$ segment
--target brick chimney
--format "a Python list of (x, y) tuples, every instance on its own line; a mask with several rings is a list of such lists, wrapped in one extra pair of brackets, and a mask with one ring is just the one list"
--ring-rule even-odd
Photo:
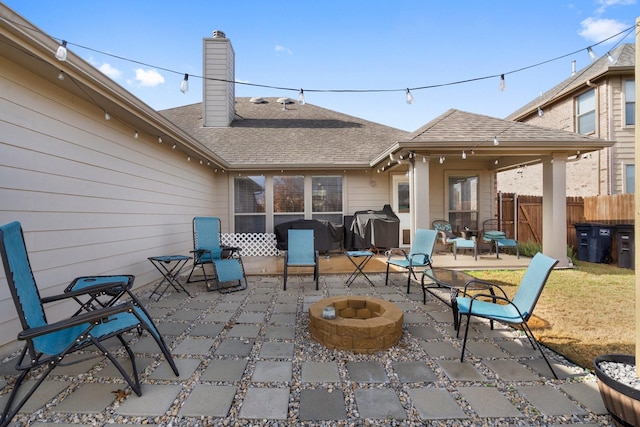
[(234, 119), (235, 113), (235, 64), (235, 54), (230, 41), (222, 31), (217, 30), (213, 32), (212, 37), (203, 39), (203, 74), (205, 78), (203, 82), (203, 127), (228, 127)]

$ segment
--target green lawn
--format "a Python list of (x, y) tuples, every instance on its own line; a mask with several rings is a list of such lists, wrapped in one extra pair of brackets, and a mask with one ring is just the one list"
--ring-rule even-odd
[[(534, 311), (534, 317), (529, 321), (529, 325), (540, 342), (577, 364), (588, 369), (593, 369), (593, 360), (597, 355), (613, 353), (635, 354), (635, 270), (618, 268), (611, 265), (599, 264), (577, 261), (573, 270), (553, 270)], [(479, 278), (498, 283), (510, 295), (514, 294), (525, 271), (492, 270), (494, 271), (473, 271), (469, 273)]]

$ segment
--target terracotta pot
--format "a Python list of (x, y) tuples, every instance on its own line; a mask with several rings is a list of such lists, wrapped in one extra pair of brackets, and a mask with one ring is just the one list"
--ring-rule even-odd
[(635, 365), (635, 357), (630, 355), (610, 354), (612, 355), (603, 355), (595, 358), (594, 363), (598, 386), (605, 406), (616, 425), (625, 427), (640, 426), (640, 390), (630, 387), (607, 376), (599, 367), (600, 362), (610, 362), (625, 363), (631, 365)]

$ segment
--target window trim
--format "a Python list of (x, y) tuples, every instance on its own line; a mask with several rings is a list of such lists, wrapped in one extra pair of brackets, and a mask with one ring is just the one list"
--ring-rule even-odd
[[(596, 133), (598, 128), (597, 111), (597, 95), (596, 88), (590, 88), (590, 89), (576, 96), (574, 101), (575, 109), (575, 132), (582, 135), (591, 135)], [(590, 93), (593, 94), (593, 101), (594, 105), (592, 109), (582, 113), (579, 112), (579, 108), (580, 98)], [(593, 114), (593, 130), (584, 133), (580, 132), (580, 118), (585, 116), (589, 114)]]
[(628, 105), (627, 98), (627, 82), (634, 82), (634, 97), (635, 95), (635, 79), (630, 79), (626, 78), (628, 79), (623, 79), (623, 84), (621, 108), (622, 118), (622, 128), (635, 128), (635, 108), (637, 108), (637, 100), (633, 100), (634, 108), (634, 117), (633, 115), (634, 123), (632, 124), (627, 124), (627, 103)]

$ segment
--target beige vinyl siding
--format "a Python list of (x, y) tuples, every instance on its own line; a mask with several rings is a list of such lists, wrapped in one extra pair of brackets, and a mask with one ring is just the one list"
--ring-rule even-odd
[[(350, 171), (345, 178), (345, 196), (344, 215), (351, 215), (357, 211), (367, 210), (371, 209), (376, 210), (380, 210), (386, 204), (391, 204), (390, 181), (390, 174), (373, 174), (363, 171)], [(375, 185), (370, 185), (373, 181)]]
[[(191, 219), (197, 215), (210, 215), (218, 198), (215, 194), (216, 175), (211, 168), (188, 162), (185, 154), (157, 141), (157, 135), (140, 134), (139, 139), (133, 139), (134, 128), (118, 119), (113, 113), (111, 121), (105, 121), (103, 109), (76, 97), (8, 61), (4, 61), (0, 73), (0, 212), (0, 224), (16, 220), (22, 223), (30, 259), (42, 296), (60, 293), (73, 278), (84, 275), (117, 274), (132, 274), (136, 276), (135, 289), (160, 279), (159, 274), (146, 258), (153, 255), (186, 254), (192, 249)], [(20, 328), (8, 288), (0, 285), (0, 345), (14, 341)], [(50, 320), (55, 320), (72, 308), (61, 304), (47, 308)], [(0, 273), (0, 283), (5, 281), (3, 269)]]

